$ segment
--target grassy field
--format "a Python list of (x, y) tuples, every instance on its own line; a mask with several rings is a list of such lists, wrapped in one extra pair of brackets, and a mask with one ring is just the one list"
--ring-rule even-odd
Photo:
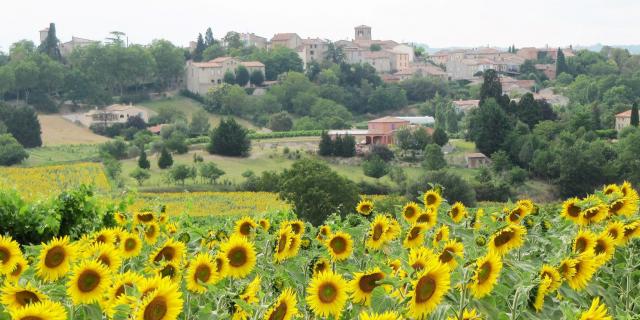
[(95, 134), (89, 129), (74, 123), (66, 119), (59, 115), (39, 115), (38, 118), (40, 122), (42, 133), (43, 146), (69, 145), (82, 144), (88, 144), (101, 143), (110, 140), (109, 138)]
[(99, 159), (98, 152), (98, 144), (84, 144), (80, 145), (66, 145), (50, 146), (28, 149), (29, 157), (21, 166), (29, 167), (47, 165), (71, 163), (71, 162), (94, 161)]
[[(200, 110), (204, 110), (201, 104), (192, 99), (180, 96), (176, 96), (161, 100), (140, 103), (140, 105), (145, 107), (153, 111), (156, 111), (160, 108), (168, 106), (184, 112), (188, 119), (190, 120), (192, 114)], [(251, 129), (259, 129), (249, 121), (236, 117), (234, 117), (236, 121), (245, 127)], [(222, 115), (209, 114), (209, 121), (212, 126), (217, 126), (222, 118)]]

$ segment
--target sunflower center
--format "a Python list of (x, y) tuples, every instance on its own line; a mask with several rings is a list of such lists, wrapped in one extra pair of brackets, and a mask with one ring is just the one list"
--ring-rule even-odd
[(301, 224), (296, 223), (292, 223), (291, 226), (293, 232), (297, 234), (299, 234), (301, 232), (301, 228), (303, 228), (299, 225)]
[(241, 234), (246, 236), (250, 235), (251, 229), (251, 225), (249, 222), (246, 222), (242, 223), (239, 229), (239, 230)]
[(99, 256), (98, 260), (107, 267), (111, 267), (111, 259), (105, 254), (103, 254)]
[(124, 246), (126, 251), (133, 251), (137, 246), (137, 241), (131, 238), (127, 238), (125, 241)]
[(246, 264), (247, 260), (247, 253), (245, 249), (241, 247), (234, 247), (236, 248), (231, 249), (228, 254), (229, 263), (234, 267), (240, 267)]
[(96, 289), (99, 285), (101, 281), (101, 275), (94, 270), (84, 270), (80, 275), (78, 279), (77, 286), (80, 291), (86, 293), (91, 292)]
[(439, 231), (436, 236), (435, 238), (437, 242), (441, 241), (443, 237), (443, 233), (440, 231)]
[(287, 244), (287, 236), (286, 234), (282, 234), (278, 242), (278, 253), (280, 253), (284, 252), (285, 249)]
[(522, 214), (520, 208), (515, 208), (511, 213), (509, 218), (511, 222), (515, 222), (519, 220)]
[(583, 252), (586, 250), (587, 246), (587, 240), (583, 238), (580, 238), (576, 240), (576, 251), (579, 253)]
[(374, 241), (376, 241), (380, 239), (383, 233), (383, 229), (382, 225), (378, 224), (376, 224), (374, 228), (372, 237)]
[(156, 297), (150, 302), (149, 302), (144, 311), (143, 320), (159, 320), (163, 319), (166, 314), (167, 314), (168, 308), (166, 299), (163, 297)]
[(275, 308), (271, 314), (268, 319), (271, 320), (283, 320), (285, 317), (287, 313), (288, 308), (286, 303), (281, 302)]
[(325, 283), (321, 284), (318, 291), (318, 295), (321, 302), (326, 303), (331, 303), (335, 300), (336, 300), (338, 293), (338, 288), (332, 283)]
[(15, 293), (15, 301), (22, 306), (25, 306), (29, 304), (34, 303), (40, 302), (40, 300), (36, 294), (32, 292), (27, 290), (23, 290)]
[(326, 270), (327, 268), (327, 264), (323, 262), (319, 262), (321, 263), (316, 264), (315, 269), (316, 272), (322, 272)]
[(165, 247), (155, 256), (154, 261), (157, 262), (164, 260), (168, 261), (172, 261), (174, 258), (176, 254), (176, 249), (170, 246), (166, 246), (168, 247)]
[(342, 237), (334, 237), (330, 242), (330, 246), (335, 253), (338, 254), (344, 253), (347, 249), (347, 244), (346, 240)]
[(479, 268), (477, 277), (478, 281), (478, 284), (482, 284), (488, 280), (491, 274), (492, 270), (492, 266), (490, 262), (486, 262)]
[(45, 256), (44, 263), (48, 268), (55, 268), (62, 264), (65, 260), (66, 256), (66, 252), (64, 248), (60, 246), (55, 246), (49, 250)]
[(618, 200), (611, 205), (609, 209), (611, 212), (615, 214), (616, 213), (621, 209), (622, 209), (624, 202), (620, 200)]
[(176, 270), (174, 266), (170, 264), (167, 264), (165, 267), (160, 270), (160, 273), (162, 277), (164, 277), (173, 278), (176, 273)]
[(594, 250), (596, 254), (600, 254), (604, 253), (606, 248), (606, 244), (601, 240), (597, 240), (596, 245), (594, 248)]
[(455, 218), (456, 217), (457, 217), (459, 213), (459, 209), (456, 207), (455, 207), (451, 209), (451, 216)]
[(429, 214), (425, 213), (423, 213), (417, 218), (417, 222), (420, 223), (428, 223), (430, 219)]
[(431, 194), (429, 194), (428, 196), (427, 194), (426, 201), (426, 205), (433, 205), (436, 201), (437, 200), (435, 196)]
[(512, 240), (515, 235), (515, 232), (511, 230), (504, 230), (495, 238), (494, 243), (496, 247), (500, 247), (508, 243)]
[(609, 231), (608, 229), (608, 233), (613, 239), (617, 239), (619, 235), (619, 233), (617, 229), (610, 229)]
[(415, 289), (415, 298), (417, 303), (422, 303), (428, 301), (434, 294), (436, 290), (436, 281), (432, 278), (428, 276), (423, 276), (418, 282)]
[(411, 265), (414, 270), (418, 271), (424, 268), (424, 263), (421, 261), (417, 261)]
[(408, 236), (408, 240), (413, 240), (417, 238), (420, 234), (421, 228), (419, 227), (413, 227), (410, 231)]
[(359, 287), (363, 292), (368, 293), (372, 292), (377, 286), (376, 282), (383, 279), (385, 275), (379, 272), (362, 276), (359, 281)]
[(4, 263), (3, 264), (10, 260), (10, 257), (11, 255), (8, 248), (2, 247), (0, 247), (0, 262)]
[(193, 280), (198, 280), (204, 283), (205, 283), (210, 279), (211, 273), (211, 269), (206, 265), (200, 265), (196, 268), (195, 275), (195, 279)]
[(153, 220), (153, 215), (150, 213), (146, 213), (144, 214), (138, 214), (138, 219), (143, 222), (151, 222), (149, 221)]
[(148, 227), (145, 233), (146, 236), (149, 237), (153, 237), (155, 235), (156, 231), (156, 230), (155, 226), (152, 225)]
[(107, 243), (107, 237), (103, 234), (102, 234), (95, 238), (96, 242), (101, 243)]
[(124, 294), (125, 294), (126, 287), (132, 287), (134, 283), (128, 282), (120, 285), (116, 291), (114, 296), (117, 298)]
[(16, 269), (9, 274), (12, 276), (17, 276), (21, 274), (22, 270), (22, 265), (19, 263), (18, 263), (15, 268)]
[(439, 260), (443, 263), (447, 263), (453, 259), (453, 255), (451, 251), (449, 249), (445, 248), (441, 254), (440, 253)]
[(579, 216), (580, 212), (580, 208), (574, 204), (570, 204), (567, 209), (567, 211), (568, 215), (575, 218)]
[(591, 219), (596, 216), (599, 212), (599, 208), (595, 207), (593, 207), (586, 210), (585, 209), (584, 217), (587, 219)]
[(416, 211), (414, 207), (407, 207), (405, 210), (405, 217), (410, 218), (412, 218), (416, 213)]
[(635, 233), (638, 228), (637, 224), (636, 226), (630, 227), (626, 227), (624, 230), (624, 235), (625, 237), (629, 237)]

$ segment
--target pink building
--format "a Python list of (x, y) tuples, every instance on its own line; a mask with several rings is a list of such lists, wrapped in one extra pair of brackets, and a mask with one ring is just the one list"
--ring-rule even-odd
[(327, 133), (333, 138), (340, 136), (349, 135), (355, 137), (357, 145), (364, 145), (381, 144), (385, 145), (394, 144), (394, 136), (396, 131), (402, 128), (409, 127), (419, 128), (425, 130), (430, 134), (432, 134), (433, 128), (418, 126), (419, 125), (428, 125), (434, 123), (434, 119), (428, 116), (422, 117), (394, 117), (389, 116), (372, 120), (368, 122), (368, 127), (366, 130), (360, 129), (338, 130), (331, 130)]

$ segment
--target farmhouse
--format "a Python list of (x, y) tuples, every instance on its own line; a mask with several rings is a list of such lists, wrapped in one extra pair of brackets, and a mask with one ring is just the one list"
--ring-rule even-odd
[(188, 61), (185, 70), (185, 79), (186, 86), (189, 91), (203, 95), (207, 93), (212, 88), (218, 85), (222, 84), (225, 73), (230, 72), (234, 73), (238, 66), (242, 65), (247, 68), (250, 74), (256, 70), (265, 74), (265, 65), (258, 61), (242, 61), (233, 57), (219, 57), (207, 62), (198, 62)]
[(131, 105), (114, 104), (103, 109), (95, 109), (84, 114), (85, 118), (81, 122), (87, 126), (96, 125), (110, 126), (116, 123), (126, 123), (129, 118), (139, 116), (144, 122), (148, 122), (149, 118), (149, 115), (146, 109)]
[(380, 144), (387, 145), (394, 144), (394, 136), (398, 129), (409, 128), (427, 130), (430, 134), (432, 131), (425, 125), (431, 125), (435, 123), (434, 118), (429, 116), (415, 117), (394, 117), (389, 116), (372, 120), (368, 122), (368, 129), (329, 130), (328, 135), (334, 139), (338, 136), (342, 136), (349, 135), (354, 136), (358, 145), (367, 145)]
[(623, 112), (615, 115), (615, 128), (618, 132), (625, 128), (631, 125), (631, 117), (632, 111), (628, 110)]
[(467, 165), (468, 168), (478, 168), (483, 167), (491, 163), (491, 160), (487, 156), (482, 153), (467, 153), (466, 155), (465, 153), (465, 158)]

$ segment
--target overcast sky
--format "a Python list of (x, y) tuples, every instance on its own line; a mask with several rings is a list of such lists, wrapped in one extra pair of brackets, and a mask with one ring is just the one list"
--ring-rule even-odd
[(10, 44), (24, 38), (39, 42), (38, 31), (52, 22), (56, 23), (59, 39), (69, 41), (72, 35), (102, 41), (111, 30), (125, 31), (132, 43), (147, 43), (154, 39), (163, 38), (184, 46), (211, 25), (217, 39), (228, 31), (251, 32), (269, 38), (280, 32), (296, 32), (302, 37), (317, 37), (335, 40), (353, 38), (353, 26), (364, 24), (371, 26), (374, 39), (390, 39), (398, 41), (423, 43), (431, 47), (466, 46), (470, 47), (483, 46), (554, 46), (604, 44), (640, 44), (640, 1), (634, 0), (386, 0), (330, 0), (312, 1), (290, 0), (112, 0), (105, 1), (83, 0), (5, 0), (0, 6), (0, 50), (8, 51)]

